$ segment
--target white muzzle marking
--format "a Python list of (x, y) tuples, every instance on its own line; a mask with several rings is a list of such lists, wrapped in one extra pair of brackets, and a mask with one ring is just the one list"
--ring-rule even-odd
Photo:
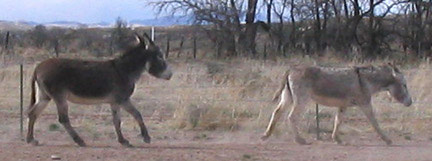
[(160, 78), (168, 80), (172, 77), (173, 74), (170, 67), (168, 65), (167, 68), (160, 74)]

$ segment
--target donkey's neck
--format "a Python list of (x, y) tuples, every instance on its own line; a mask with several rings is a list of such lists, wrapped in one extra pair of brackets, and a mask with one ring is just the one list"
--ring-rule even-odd
[(137, 49), (133, 49), (129, 51), (128, 51), (121, 56), (113, 60), (116, 69), (122, 77), (134, 82), (137, 81), (145, 70), (147, 62), (147, 58), (143, 57), (142, 55), (131, 53), (132, 52), (136, 52)]
[(371, 93), (372, 94), (380, 92), (386, 90), (386, 87), (394, 81), (393, 77), (392, 76), (392, 71), (382, 67), (373, 67), (369, 68), (361, 69), (360, 74), (362, 78), (366, 83), (368, 88)]

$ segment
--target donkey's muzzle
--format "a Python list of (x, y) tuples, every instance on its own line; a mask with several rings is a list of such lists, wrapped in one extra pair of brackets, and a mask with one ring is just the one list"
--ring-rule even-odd
[(413, 102), (411, 98), (409, 100), (405, 101), (404, 101), (403, 105), (404, 103), (404, 106), (408, 107), (411, 106)]
[(162, 72), (158, 77), (166, 80), (170, 80), (173, 74), (170, 68), (168, 68)]
[(169, 80), (171, 79), (173, 74), (171, 72), (169, 75), (164, 78), (164, 79)]

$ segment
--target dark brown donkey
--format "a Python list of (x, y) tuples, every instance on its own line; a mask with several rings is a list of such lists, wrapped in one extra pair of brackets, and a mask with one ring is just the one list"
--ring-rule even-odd
[(132, 115), (139, 125), (145, 142), (150, 144), (150, 138), (140, 113), (133, 105), (130, 101), (130, 97), (133, 93), (136, 81), (140, 78), (141, 74), (145, 71), (158, 78), (170, 80), (172, 73), (165, 60), (163, 55), (159, 49), (149, 37), (145, 34), (149, 42), (149, 46), (146, 46), (144, 38), (136, 34), (139, 44), (119, 57), (108, 61), (91, 61), (64, 59), (49, 59), (42, 62), (36, 67), (33, 75), (31, 85), (32, 89), (30, 106), (27, 112), (29, 117), (28, 130), (26, 141), (34, 145), (38, 144), (33, 135), (35, 121), (50, 101), (53, 100), (57, 106), (59, 121), (64, 127), (76, 143), (80, 146), (86, 146), (85, 142), (81, 139), (70, 123), (68, 115), (68, 101), (79, 104), (99, 104), (106, 103), (111, 105), (114, 126), (118, 137), (118, 141), (124, 146), (131, 146), (128, 141), (124, 138), (121, 131), (120, 110), (122, 108)]

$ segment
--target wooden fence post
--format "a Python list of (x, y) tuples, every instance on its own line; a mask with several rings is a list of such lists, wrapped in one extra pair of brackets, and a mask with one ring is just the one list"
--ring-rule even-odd
[(168, 35), (167, 40), (166, 49), (166, 53), (165, 58), (168, 58), (170, 49), (170, 35)]
[(22, 139), (23, 137), (23, 65), (21, 62), (20, 67), (20, 133)]
[(221, 57), (221, 53), (222, 51), (220, 42), (217, 42), (216, 45), (217, 50), (216, 57), (219, 58)]
[(112, 37), (110, 37), (109, 44), (109, 50), (110, 56), (114, 55), (114, 42)]
[(54, 50), (56, 57), (59, 57), (59, 41), (60, 40), (56, 39), (54, 41)]
[(153, 25), (151, 28), (151, 37), (152, 41), (155, 41), (155, 28)]
[(196, 36), (194, 33), (193, 40), (193, 58), (196, 59), (197, 48), (196, 47)]
[(177, 57), (180, 57), (181, 52), (182, 53), (184, 41), (184, 37), (182, 37), (180, 43), (180, 49), (178, 53)]
[(5, 47), (4, 47), (7, 51), (9, 44), (8, 46), (9, 42), (9, 39), (10, 33), (8, 30), (5, 37)]
[(316, 139), (319, 140), (320, 140), (320, 134), (319, 119), (319, 106), (320, 105), (316, 104), (316, 111), (315, 109), (316, 115)]

